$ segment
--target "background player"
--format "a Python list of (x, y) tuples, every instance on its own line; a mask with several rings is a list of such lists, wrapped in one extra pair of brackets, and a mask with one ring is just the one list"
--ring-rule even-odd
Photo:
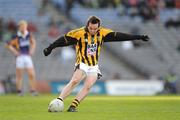
[(6, 45), (9, 50), (16, 56), (16, 84), (18, 95), (22, 96), (23, 95), (22, 86), (23, 73), (25, 69), (27, 72), (29, 77), (30, 89), (31, 89), (30, 91), (32, 95), (37, 95), (36, 88), (35, 72), (34, 67), (31, 56), (34, 54), (36, 46), (36, 42), (33, 36), (28, 32), (27, 27), (28, 25), (26, 21), (22, 20), (18, 23), (18, 29), (17, 33), (13, 38), (13, 39), (9, 41)]
[(96, 81), (98, 79), (101, 77), (101, 73), (98, 66), (98, 60), (100, 53), (101, 47), (103, 44), (103, 42), (116, 42), (120, 41), (139, 40), (148, 41), (149, 37), (145, 35), (134, 35), (126, 34), (118, 32), (113, 32), (112, 30), (105, 28), (101, 27), (101, 23), (100, 19), (95, 16), (93, 16), (88, 19), (87, 24), (86, 26), (78, 29), (73, 30), (69, 32), (63, 36), (60, 37), (53, 43), (48, 47), (44, 49), (44, 55), (47, 56), (50, 54), (53, 49), (57, 47), (61, 47), (71, 45), (76, 45), (76, 62), (75, 66), (76, 68), (74, 73), (69, 83), (66, 85), (57, 99), (61, 100), (63, 101), (72, 91), (78, 84), (81, 80), (85, 78), (84, 85), (80, 92), (78, 93), (72, 103), (68, 109), (68, 112), (75, 112), (78, 110), (76, 109), (79, 104), (86, 96), (90, 90), (90, 89)]

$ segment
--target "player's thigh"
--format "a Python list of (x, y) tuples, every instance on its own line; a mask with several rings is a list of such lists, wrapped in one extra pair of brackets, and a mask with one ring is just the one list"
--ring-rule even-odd
[(24, 69), (25, 65), (24, 57), (22, 56), (18, 56), (16, 59), (16, 68), (19, 69)]
[(73, 74), (73, 75), (70, 82), (79, 83), (83, 78), (84, 80), (85, 74), (85, 72), (83, 70), (77, 69)]
[(31, 56), (25, 56), (24, 63), (25, 61), (25, 68), (29, 68), (34, 69), (34, 66)]
[(17, 79), (22, 78), (24, 70), (25, 69), (20, 68), (16, 68), (16, 77)]
[(29, 76), (31, 77), (35, 77), (35, 72), (34, 67), (28, 67), (30, 68), (26, 68), (26, 70)]

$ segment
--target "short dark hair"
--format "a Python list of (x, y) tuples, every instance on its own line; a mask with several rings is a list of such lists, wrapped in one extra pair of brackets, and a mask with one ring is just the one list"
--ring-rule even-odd
[(93, 16), (89, 17), (89, 18), (87, 22), (87, 25), (86, 26), (90, 25), (89, 24), (89, 23), (96, 24), (98, 23), (98, 28), (100, 26), (101, 22), (101, 21), (98, 17), (94, 16)]

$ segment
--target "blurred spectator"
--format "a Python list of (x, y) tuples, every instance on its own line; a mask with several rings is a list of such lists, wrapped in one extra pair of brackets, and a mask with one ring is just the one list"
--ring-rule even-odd
[(104, 8), (108, 6), (108, 0), (99, 0), (99, 6), (100, 8)]
[(133, 6), (137, 6), (138, 2), (138, 0), (128, 0), (129, 5), (132, 7)]
[(121, 77), (120, 73), (116, 72), (116, 74), (115, 72), (112, 78), (112, 79), (117, 80), (121, 79)]
[[(50, 20), (49, 21), (48, 26), (52, 26), (53, 25), (58, 24), (58, 23), (54, 16), (51, 16)], [(61, 22), (60, 25), (62, 24)]]
[(0, 95), (5, 93), (5, 89), (3, 84), (2, 83), (1, 81), (0, 84)]
[(177, 50), (180, 54), (180, 39), (177, 47)]
[(10, 40), (11, 38), (12, 40), (13, 33), (7, 31), (3, 33), (3, 41), (6, 42)]
[(178, 19), (175, 19), (171, 18), (166, 22), (165, 23), (165, 27), (167, 28), (172, 27), (179, 28), (180, 26), (180, 15)]
[(3, 40), (3, 36), (4, 28), (3, 23), (3, 19), (4, 18), (0, 17), (0, 42), (4, 41)]
[(42, 0), (41, 7), (42, 9), (46, 9), (49, 2), (49, 0)]
[(107, 7), (115, 8), (119, 6), (120, 2), (120, 0), (109, 0), (108, 3)]
[(159, 5), (157, 5), (159, 10), (164, 9), (166, 6), (164, 0), (159, 0), (157, 4)]
[(165, 76), (164, 81), (165, 79), (165, 90), (169, 93), (171, 93), (176, 94), (177, 92), (176, 83), (178, 79), (176, 75), (176, 74), (171, 71)]
[[(65, 12), (68, 17), (70, 14), (71, 9), (72, 9), (74, 4), (78, 4), (76, 7), (79, 5), (80, 6), (87, 8), (117, 8), (121, 9), (119, 14), (120, 16), (125, 15), (126, 15), (130, 16), (139, 20), (143, 19), (144, 22), (151, 20), (156, 20), (160, 18), (159, 15), (160, 10), (164, 9), (165, 8), (175, 8), (175, 6), (178, 8), (180, 8), (180, 1), (178, 0), (75, 0), (77, 1), (70, 0), (66, 0), (65, 3), (66, 3)], [(60, 3), (55, 2), (53, 3), (58, 4), (62, 4), (59, 2)]]
[(175, 6), (175, 0), (165, 0), (166, 6), (168, 8), (174, 8)]
[(12, 18), (10, 18), (7, 24), (7, 29), (9, 32), (14, 33), (16, 32), (16, 28), (17, 26), (15, 22)]
[(150, 74), (152, 75), (149, 75), (148, 79), (151, 80), (158, 80), (159, 79), (158, 76), (154, 75)]
[(60, 34), (59, 30), (57, 26), (57, 25), (54, 24), (53, 26), (52, 24), (48, 32), (49, 37), (53, 38), (57, 38)]
[(48, 24), (50, 19), (50, 15), (46, 13), (46, 12), (41, 9), (39, 9), (37, 15), (38, 13), (38, 19), (39, 23), (41, 23)]
[(16, 26), (17, 26), (15, 22), (11, 17), (6, 24), (5, 22), (4, 24), (3, 19), (3, 17), (0, 21), (0, 41), (4, 41), (5, 42), (11, 39), (13, 34), (15, 34), (16, 30)]
[(180, 0), (175, 0), (175, 4), (176, 8), (179, 8), (180, 10)]
[(64, 1), (66, 2), (66, 7), (65, 12), (68, 18), (69, 16), (70, 18), (70, 12), (73, 6), (73, 0), (68, 0)]
[(148, 3), (150, 7), (157, 7), (158, 0), (148, 0)]
[(32, 32), (33, 33), (38, 31), (37, 27), (33, 22), (29, 22), (28, 25), (28, 31)]
[(131, 17), (135, 17), (138, 16), (138, 11), (137, 7), (133, 6), (130, 8), (129, 9), (129, 14)]
[[(90, 3), (93, 8), (98, 8), (99, 6), (99, 2), (96, 0), (90, 0)], [(114, 0), (110, 0), (112, 1)]]
[(144, 21), (145, 22), (149, 20), (155, 20), (155, 19), (157, 15), (157, 8), (155, 6), (151, 6), (150, 4), (141, 3), (141, 6), (139, 10), (141, 11), (139, 11), (140, 17), (141, 15)]
[(6, 93), (15, 93), (16, 91), (16, 84), (15, 75), (13, 74), (8, 74), (6, 78), (2, 81), (3, 87), (4, 85), (4, 90), (2, 90)]

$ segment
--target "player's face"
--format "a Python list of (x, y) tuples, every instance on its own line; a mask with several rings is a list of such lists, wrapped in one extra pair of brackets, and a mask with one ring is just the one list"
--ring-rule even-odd
[(27, 25), (25, 24), (21, 24), (19, 27), (19, 32), (20, 30), (23, 34), (27, 29)]
[(88, 28), (88, 30), (91, 35), (95, 35), (97, 32), (99, 28), (98, 22), (97, 24), (95, 24), (89, 23)]

